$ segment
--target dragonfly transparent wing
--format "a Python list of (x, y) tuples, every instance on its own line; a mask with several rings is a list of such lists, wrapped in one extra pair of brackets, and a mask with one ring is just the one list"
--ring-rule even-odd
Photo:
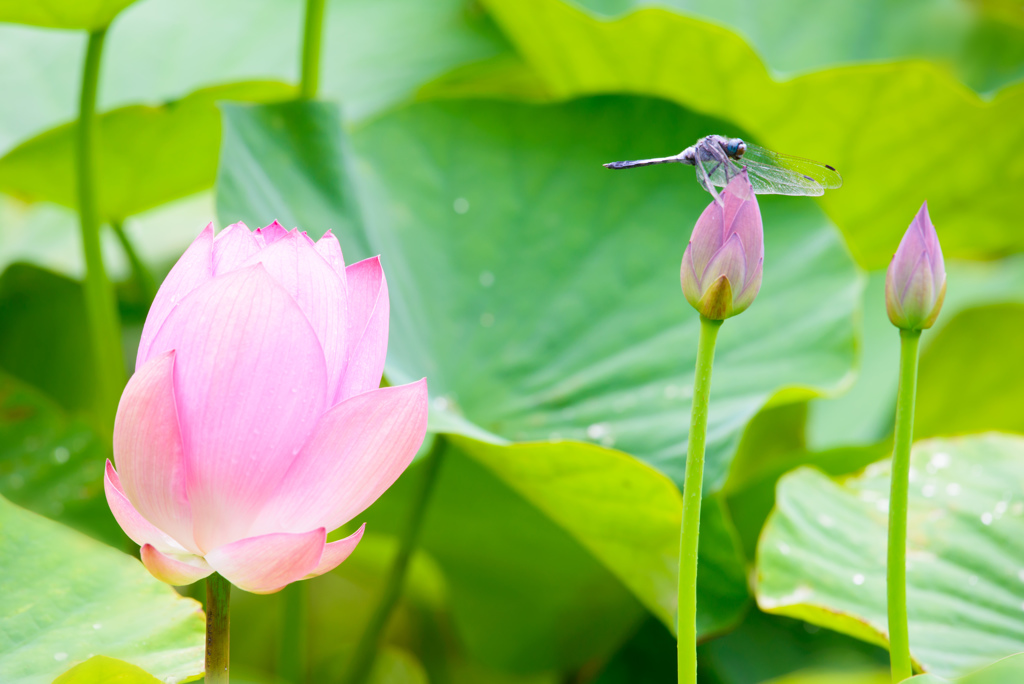
[(704, 171), (698, 170), (698, 181), (707, 189), (705, 179), (716, 187), (723, 187), (745, 166), (754, 191), (758, 194), (767, 194), (819, 196), (827, 189), (839, 188), (842, 184), (842, 178), (834, 168), (806, 159), (779, 154), (748, 143), (746, 152), (740, 160), (727, 158), (722, 155), (712, 155), (706, 152), (702, 154)]
[(842, 177), (833, 167), (810, 160), (777, 153), (749, 143), (744, 156), (735, 164), (746, 165), (755, 193), (763, 194), (802, 195), (821, 196), (826, 189), (839, 188), (842, 184)]

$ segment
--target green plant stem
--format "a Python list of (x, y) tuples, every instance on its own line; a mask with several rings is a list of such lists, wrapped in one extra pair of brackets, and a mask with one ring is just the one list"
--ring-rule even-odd
[(207, 577), (206, 584), (207, 599), (206, 604), (206, 645), (205, 668), (205, 684), (229, 684), (230, 621), (229, 608), (231, 584), (219, 574), (215, 573)]
[(697, 684), (696, 625), (697, 575), (699, 529), (709, 398), (716, 339), (722, 320), (710, 320), (702, 316), (698, 344), (690, 427), (688, 440), (683, 498), (683, 515), (680, 540), (677, 633), (678, 665), (678, 684)]
[(308, 605), (308, 584), (304, 581), (297, 581), (287, 586), (282, 593), (285, 602), (282, 624), (282, 633), (278, 672), (280, 679), (295, 684), (304, 684), (307, 679), (307, 627)]
[(300, 92), (300, 99), (315, 99), (318, 88), (322, 34), (322, 28), (325, 0), (307, 0), (305, 19), (302, 59), (302, 70)]
[(901, 330), (901, 352), (889, 506), (888, 554), (887, 567), (888, 619), (892, 681), (898, 684), (913, 675), (909, 641), (906, 584), (906, 553), (909, 475), (916, 394), (919, 343), (921, 331)]
[(357, 645), (346, 676), (343, 681), (347, 684), (361, 684), (366, 681), (372, 669), (383, 631), (400, 596), (406, 574), (415, 548), (426, 510), (440, 467), (447, 440), (441, 435), (435, 435), (435, 442), (420, 467), (423, 471), (419, 485), (410, 507), (409, 514), (397, 554), (391, 566), (382, 595)]
[(147, 304), (151, 303), (156, 293), (156, 284), (153, 275), (139, 256), (133, 245), (125, 232), (122, 221), (113, 220), (110, 224), (123, 250), (129, 261), (141, 295)]
[(79, 119), (76, 134), (76, 164), (78, 197), (82, 242), (86, 268), (84, 288), (86, 309), (96, 377), (96, 408), (98, 421), (103, 428), (111, 430), (120, 392), (126, 380), (115, 292), (108, 278), (103, 264), (100, 240), (100, 222), (96, 189), (95, 139), (95, 108), (101, 60), (106, 28), (89, 33), (81, 87)]

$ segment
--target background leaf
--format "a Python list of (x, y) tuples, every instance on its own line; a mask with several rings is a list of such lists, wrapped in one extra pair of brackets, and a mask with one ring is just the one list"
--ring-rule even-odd
[(991, 90), (1024, 77), (1024, 25), (999, 14), (985, 4), (963, 1), (923, 0), (867, 2), (844, 0), (823, 5), (812, 0), (787, 0), (783, 2), (690, 0), (578, 0), (578, 4), (600, 15), (614, 17), (647, 7), (660, 7), (730, 28), (749, 42), (776, 78), (843, 66), (858, 62), (876, 62), (906, 59), (928, 59), (949, 67), (979, 93)]
[[(237, 82), (260, 81), (299, 82), (304, 4), (293, 0), (145, 0), (123, 12), (107, 34), (100, 82), (99, 111), (126, 106), (179, 100), (196, 91)], [(412, 97), (421, 86), (457, 68), (511, 52), (508, 44), (489, 18), (471, 0), (329, 0), (325, 8), (320, 96), (342, 102), (348, 120), (361, 120)], [(86, 36), (83, 32), (54, 31), (0, 22), (0, 90), (9, 96), (0, 101), (0, 154), (25, 139), (75, 119)]]
[(95, 30), (107, 27), (117, 14), (136, 0), (33, 0), (29, 3), (18, 0), (0, 0), (0, 21), (22, 23), (54, 28)]
[(95, 655), (106, 655), (129, 662), (169, 682), (180, 682), (203, 671), (204, 620), (197, 603), (179, 596), (171, 588), (151, 577), (139, 561), (0, 499), (0, 572), (7, 579), (0, 603), (3, 627), (0, 631), (0, 679), (11, 684), (46, 684), (70, 667)]
[[(106, 220), (118, 220), (209, 187), (215, 176), (220, 135), (220, 121), (215, 102), (227, 99), (258, 101), (284, 99), (295, 93), (291, 87), (280, 83), (261, 82), (235, 84), (198, 91), (180, 100), (156, 107), (137, 105), (106, 112), (97, 118), (97, 171), (100, 214)], [(24, 143), (0, 159), (0, 190), (27, 200), (55, 202), (73, 208), (77, 206), (74, 166), (74, 138), (77, 124), (66, 124)]]
[[(934, 439), (917, 444), (912, 454), (908, 542), (908, 606), (912, 656), (924, 670), (946, 677), (960, 676), (1024, 648), (1024, 547), (1021, 543), (1024, 520), (1024, 439), (992, 434), (948, 440)], [(844, 483), (836, 483), (813, 469), (800, 468), (781, 479), (776, 507), (763, 532), (758, 549), (757, 596), (761, 609), (796, 617), (876, 643), (885, 643), (886, 624), (885, 593), (886, 535), (890, 462), (882, 461)]]

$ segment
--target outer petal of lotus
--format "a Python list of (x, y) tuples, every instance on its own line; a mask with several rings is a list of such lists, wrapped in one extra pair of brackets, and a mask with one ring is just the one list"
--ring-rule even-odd
[(108, 460), (105, 467), (104, 488), (108, 504), (115, 519), (124, 532), (136, 543), (140, 545), (151, 544), (162, 550), (172, 553), (188, 553), (185, 549), (168, 535), (157, 528), (140, 514), (131, 503), (125, 494), (113, 465)]
[(259, 263), (218, 277), (196, 290), (172, 311), (153, 343), (154, 353), (176, 350), (174, 380), (196, 544), (204, 552), (242, 538), (265, 502), (269, 500), (326, 408), (327, 375), (323, 351), (312, 327), (294, 300)]
[(380, 264), (380, 257), (373, 257), (352, 265), (347, 268), (349, 286), (349, 322), (347, 335), (348, 345), (344, 376), (332, 403), (379, 387), (383, 373), (386, 358), (389, 329), (389, 296), (387, 282)]
[(737, 232), (736, 223), (737, 217), (742, 208), (752, 201), (756, 203), (755, 196), (746, 171), (744, 168), (737, 176), (733, 177), (723, 190), (721, 194), (723, 202), (723, 230), (725, 234)]
[(348, 315), (348, 296), (346, 279), (339, 276), (315, 249), (306, 236), (295, 230), (278, 239), (250, 259), (247, 265), (261, 263), (278, 284), (293, 298), (313, 328), (323, 350), (328, 376), (328, 399), (331, 404), (341, 382), (347, 357), (346, 331)]
[(885, 297), (887, 312), (891, 322), (898, 327), (902, 327), (901, 323), (906, 322), (906, 316), (899, 297), (900, 289), (895, 280), (895, 269), (893, 265), (895, 258), (895, 254), (887, 270), (886, 276), (885, 293)]
[(702, 279), (708, 263), (723, 245), (726, 238), (723, 208), (717, 201), (712, 201), (705, 209), (698, 219), (693, 230), (687, 249), (691, 251), (694, 272)]
[(694, 268), (691, 245), (688, 245), (683, 256), (680, 273), (680, 277), (683, 293), (689, 303), (694, 307), (698, 307), (702, 295), (699, 278)]
[(286, 236), (289, 232), (276, 220), (270, 224), (255, 231), (255, 238), (260, 242), (261, 246), (265, 247), (270, 245)]
[(304, 578), (318, 568), (325, 549), (326, 531), (322, 528), (296, 534), (281, 533), (245, 538), (220, 547), (206, 554), (206, 562), (234, 585), (246, 591), (262, 594), (276, 592), (290, 583)]
[(328, 263), (340, 277), (346, 277), (345, 271), (346, 269), (344, 258), (341, 246), (338, 240), (329, 229), (315, 244), (315, 249)]
[(926, 329), (932, 327), (940, 312), (943, 304), (946, 292), (946, 283), (943, 281), (934, 305), (932, 310), (922, 323), (921, 325), (922, 329)]
[(926, 202), (925, 201), (912, 223), (918, 225), (924, 239), (925, 246), (932, 268), (933, 291), (938, 292), (944, 288), (946, 277), (944, 266), (944, 260), (936, 231), (931, 221)]
[(213, 278), (213, 252), (214, 232), (212, 222), (196, 238), (166, 276), (153, 300), (142, 331), (136, 361), (136, 368), (141, 368), (151, 357), (150, 351), (153, 339), (174, 307), (196, 288)]
[(743, 246), (737, 234), (733, 233), (723, 246), (712, 258), (704, 272), (701, 279), (701, 290), (705, 292), (719, 277), (724, 276), (729, 280), (731, 288), (735, 291), (740, 291), (746, 283), (746, 274), (747, 266)]
[(326, 544), (321, 560), (314, 570), (303, 579), (310, 578), (321, 575), (334, 569), (349, 557), (363, 536), (366, 527), (364, 523), (356, 532), (340, 540)]
[(155, 357), (138, 370), (129, 381), (120, 400), (114, 425), (113, 450), (123, 491), (142, 516), (194, 554), (200, 552), (193, 539), (191, 507), (188, 500), (185, 463), (174, 389), (174, 352), (170, 351)]
[(425, 379), (411, 384), (374, 390), (347, 399), (325, 413), (315, 432), (281, 482), (273, 498), (260, 513), (249, 534), (256, 535), (274, 531), (296, 532), (317, 527), (336, 529), (357, 515), (379, 497), (409, 465), (424, 439), (427, 421), (427, 388)]
[(903, 293), (922, 254), (927, 253), (927, 245), (921, 224), (915, 219), (905, 233), (891, 262), (889, 268), (893, 270), (894, 282), (897, 288), (897, 293)]
[(244, 223), (238, 222), (228, 226), (218, 234), (214, 240), (214, 275), (223, 275), (238, 269), (248, 262), (253, 255), (259, 252), (261, 248), (254, 235)]
[(737, 210), (731, 228), (732, 232), (738, 235), (744, 249), (746, 264), (755, 264), (764, 259), (764, 250), (763, 229), (761, 216), (755, 195), (751, 192), (748, 199)]
[(735, 298), (732, 311), (730, 315), (733, 316), (743, 312), (753, 303), (759, 291), (762, 280), (763, 258), (757, 261), (752, 273), (749, 274), (743, 289)]
[(150, 544), (144, 544), (141, 548), (140, 554), (142, 562), (154, 577), (173, 586), (185, 586), (205, 577), (215, 572), (202, 557), (191, 555), (182, 556), (162, 553)]
[(937, 293), (933, 291), (932, 271), (929, 258), (926, 253), (922, 253), (900, 295), (900, 299), (905, 318), (906, 325), (913, 329), (922, 329), (924, 323), (931, 315), (935, 305)]

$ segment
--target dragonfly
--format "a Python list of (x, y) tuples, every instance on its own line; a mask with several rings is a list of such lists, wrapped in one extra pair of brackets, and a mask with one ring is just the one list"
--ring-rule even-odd
[(842, 185), (842, 177), (834, 167), (806, 159), (777, 153), (737, 138), (730, 138), (719, 135), (708, 135), (676, 155), (649, 159), (615, 162), (604, 164), (607, 168), (620, 169), (674, 162), (694, 166), (699, 184), (718, 200), (719, 195), (715, 187), (723, 187), (745, 168), (755, 193), (806, 196), (821, 196), (826, 189), (836, 189)]

